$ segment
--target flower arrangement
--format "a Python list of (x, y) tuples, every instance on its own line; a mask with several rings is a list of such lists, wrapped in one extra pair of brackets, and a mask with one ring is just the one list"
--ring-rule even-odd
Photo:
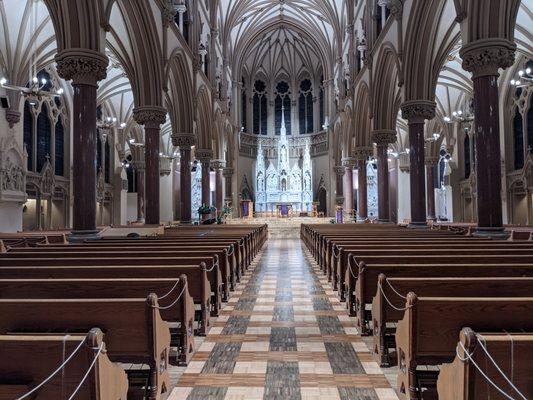
[(203, 205), (199, 207), (198, 212), (201, 215), (206, 215), (210, 214), (215, 211), (215, 208), (204, 204)]

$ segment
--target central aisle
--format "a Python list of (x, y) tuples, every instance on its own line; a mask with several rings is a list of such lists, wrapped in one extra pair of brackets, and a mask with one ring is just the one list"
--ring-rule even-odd
[(182, 376), (169, 399), (206, 400), (306, 399), (327, 400), (340, 399), (389, 400), (398, 399), (356, 330), (354, 319), (347, 316), (344, 305), (340, 303), (328, 282), (315, 272), (316, 265), (299, 239), (269, 239), (265, 248), (255, 261), (217, 320)]

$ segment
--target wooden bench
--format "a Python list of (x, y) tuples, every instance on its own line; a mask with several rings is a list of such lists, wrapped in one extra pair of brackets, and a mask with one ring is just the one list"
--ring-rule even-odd
[(64, 279), (0, 279), (0, 299), (85, 299), (108, 298), (146, 298), (150, 293), (154, 293), (158, 296), (161, 318), (170, 325), (172, 338), (171, 346), (178, 348), (176, 364), (188, 364), (194, 350), (194, 322), (195, 312), (193, 299), (189, 293), (189, 285), (186, 275), (181, 275), (178, 280), (167, 278), (148, 279), (144, 278), (96, 279), (82, 279), (78, 278)]
[[(390, 326), (391, 323), (396, 323), (404, 316), (405, 296), (410, 292), (415, 292), (418, 296), (445, 297), (481, 297), (489, 295), (493, 297), (533, 297), (533, 277), (525, 278), (517, 277), (408, 277), (388, 278), (383, 274), (379, 274), (377, 286), (372, 302), (372, 327), (374, 341), (373, 348), (374, 359), (382, 366), (390, 366), (389, 349), (395, 347), (395, 328)], [(448, 271), (444, 270), (444, 274)]]
[(502, 333), (484, 333), (478, 334), (468, 327), (461, 330), (454, 360), (451, 364), (441, 365), (437, 385), (439, 400), (450, 400), (507, 399), (486, 381), (474, 363), (479, 367), (487, 377), (512, 398), (521, 398), (494, 366), (483, 348), (487, 349), (490, 356), (519, 391), (528, 399), (533, 398), (533, 383), (531, 361), (533, 357), (533, 333), (512, 334)]
[(121, 279), (169, 279), (175, 283), (182, 274), (187, 275), (187, 288), (195, 304), (200, 304), (201, 312), (199, 334), (206, 335), (211, 325), (210, 320), (210, 313), (215, 313), (211, 304), (211, 291), (205, 264), (199, 265), (188, 265), (140, 266), (136, 265), (128, 266), (113, 266), (91, 265), (81, 266), (73, 265), (51, 266), (31, 266), (9, 267), (0, 267), (0, 279)]
[(64, 357), (75, 353), (66, 366), (63, 374), (59, 373), (27, 398), (43, 400), (56, 400), (66, 398), (74, 393), (87, 371), (91, 371), (77, 393), (75, 399), (100, 400), (126, 400), (128, 392), (128, 379), (122, 367), (109, 360), (103, 338), (103, 333), (98, 329), (91, 329), (87, 336), (73, 335), (64, 336), (50, 335), (0, 335), (0, 400), (12, 400), (26, 394), (43, 382), (64, 362)]
[(456, 354), (457, 339), (461, 330), (465, 327), (470, 327), (476, 331), (485, 332), (533, 332), (533, 298), (472, 298), (450, 297), (419, 297), (412, 292), (407, 295), (405, 316), (398, 323), (396, 334), (398, 365), (398, 373), (397, 382), (400, 399), (421, 399), (423, 390), (435, 391), (438, 371), (422, 370), (420, 366), (436, 366), (440, 364), (452, 362)]
[[(147, 397), (151, 400), (159, 399), (169, 388), (168, 362), (170, 347), (170, 335), (168, 324), (162, 320), (158, 308), (157, 296), (152, 294), (145, 299), (0, 299), (0, 334), (27, 333), (87, 333), (94, 327), (98, 327), (104, 332), (109, 359), (114, 362), (149, 365), (148, 375), (145, 380), (147, 389)], [(145, 373), (141, 370), (128, 370), (128, 375), (132, 374)]]

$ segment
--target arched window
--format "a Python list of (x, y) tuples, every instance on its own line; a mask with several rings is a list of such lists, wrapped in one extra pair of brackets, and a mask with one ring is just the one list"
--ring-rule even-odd
[(466, 134), (464, 140), (464, 176), (466, 180), (470, 177), (471, 167), (471, 153), (470, 142), (470, 138), (468, 134)]
[(241, 100), (241, 127), (244, 128), (245, 133), (247, 130), (247, 104), (248, 102), (246, 89), (246, 85), (244, 77), (242, 79)]
[(523, 168), (524, 164), (524, 143), (523, 120), (522, 116), (517, 106), (515, 113), (513, 121), (513, 136), (514, 164), (514, 169), (517, 170)]
[(254, 84), (253, 111), (253, 133), (259, 135), (267, 135), (267, 123), (268, 119), (267, 98), (266, 85), (262, 80), (257, 80)]
[(55, 175), (60, 176), (64, 176), (64, 129), (61, 116), (59, 116), (58, 120), (55, 127)]
[(40, 173), (47, 160), (50, 156), (51, 150), (51, 125), (49, 117), (48, 108), (47, 104), (43, 104), (39, 115), (37, 121), (37, 170), (36, 172)]
[(325, 123), (325, 103), (324, 82), (324, 78), (325, 77), (321, 76), (321, 81), (319, 95), (319, 103), (320, 123), (320, 128), (321, 130)]
[(289, 86), (287, 82), (281, 81), (276, 85), (275, 110), (275, 134), (280, 135), (282, 115), (282, 111), (284, 108), (285, 120), (285, 124), (287, 132), (287, 136), (292, 134), (291, 107), (291, 102)]
[(24, 140), (24, 146), (26, 150), (27, 154), (27, 167), (28, 171), (33, 171), (33, 151), (34, 147), (33, 140), (33, 115), (31, 111), (31, 106), (29, 101), (25, 101), (24, 106), (24, 118), (23, 122)]
[(313, 118), (313, 95), (312, 84), (309, 79), (306, 79), (301, 82), (300, 86), (299, 105), (299, 120), (300, 134), (313, 133), (314, 129)]

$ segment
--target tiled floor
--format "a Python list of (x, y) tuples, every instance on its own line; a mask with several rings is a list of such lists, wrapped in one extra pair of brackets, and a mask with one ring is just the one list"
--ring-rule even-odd
[(334, 400), (397, 400), (396, 395), (355, 328), (355, 321), (350, 318), (325, 279), (315, 271), (316, 266), (299, 240), (295, 238), (271, 239), (268, 245), (255, 261), (194, 356), (169, 398), (173, 400), (238, 400), (273, 399)]

